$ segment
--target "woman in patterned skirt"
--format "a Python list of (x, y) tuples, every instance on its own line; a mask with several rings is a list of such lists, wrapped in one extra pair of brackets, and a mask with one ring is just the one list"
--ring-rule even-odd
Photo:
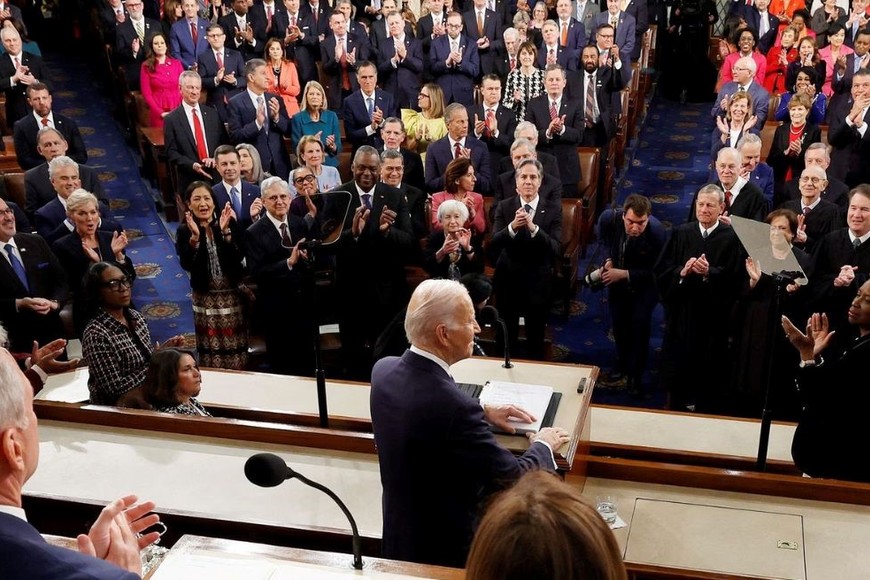
[(244, 369), (248, 358), (248, 339), (240, 286), (244, 272), (243, 263), (242, 233), (231, 205), (227, 203), (216, 218), (216, 201), (210, 186), (204, 182), (198, 181), (191, 184), (185, 192), (184, 200), (187, 206), (184, 223), (177, 230), (176, 248), (181, 266), (190, 273), (197, 348), (201, 365), (206, 367)]

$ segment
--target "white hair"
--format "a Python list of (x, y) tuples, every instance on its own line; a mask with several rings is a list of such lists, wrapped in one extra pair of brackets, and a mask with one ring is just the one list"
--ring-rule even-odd
[(23, 376), (14, 359), (4, 347), (0, 352), (0, 432), (13, 427), (23, 428), (27, 426), (28, 420), (25, 405), (25, 390), (22, 384)]
[(448, 212), (458, 211), (463, 224), (469, 219), (469, 212), (468, 208), (464, 203), (454, 199), (447, 199), (438, 206), (437, 214), (437, 218), (440, 222)]
[(407, 338), (412, 345), (421, 346), (430, 343), (434, 336), (435, 328), (442, 323), (452, 327), (457, 325), (457, 313), (458, 307), (462, 301), (471, 302), (467, 289), (460, 283), (454, 280), (432, 279), (423, 282), (418, 286), (412, 295), (408, 305), (404, 326)]

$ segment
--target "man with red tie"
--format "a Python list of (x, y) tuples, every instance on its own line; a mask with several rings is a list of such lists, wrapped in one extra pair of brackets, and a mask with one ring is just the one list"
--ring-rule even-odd
[(177, 171), (179, 191), (184, 191), (191, 182), (204, 179), (211, 184), (218, 177), (214, 167), (214, 150), (228, 141), (224, 126), (220, 120), (216, 110), (208, 106), (200, 105), (201, 80), (198, 74), (192, 71), (185, 71), (179, 77), (179, 87), (182, 97), (182, 104), (164, 118), (164, 136), (166, 153), (170, 163)]
[(210, 21), (199, 17), (198, 12), (198, 5), (196, 0), (182, 0), (183, 17), (174, 23), (170, 30), (170, 54), (181, 61), (186, 69), (190, 69), (194, 67), (197, 57), (208, 48), (206, 29)]
[(48, 86), (42, 83), (36, 83), (27, 87), (28, 104), (32, 110), (30, 114), (16, 121), (13, 128), (15, 149), (19, 165), (25, 170), (41, 165), (44, 161), (43, 156), (39, 153), (37, 135), (40, 130), (46, 127), (51, 127), (59, 131), (67, 141), (68, 149), (66, 154), (78, 163), (87, 163), (88, 155), (78, 127), (74, 120), (52, 110), (52, 97)]
[(347, 32), (347, 20), (342, 12), (333, 12), (329, 18), (329, 23), (332, 34), (328, 35), (320, 44), (320, 50), (329, 108), (336, 111), (341, 111), (343, 99), (347, 98), (352, 92), (359, 90), (359, 85), (356, 74), (357, 64), (368, 59), (368, 44), (366, 40)]
[(216, 109), (222, 122), (228, 122), (227, 104), (232, 97), (243, 91), (247, 84), (244, 74), (244, 61), (242, 56), (238, 51), (225, 47), (226, 34), (223, 28), (217, 24), (211, 24), (207, 29), (207, 38), (210, 48), (199, 55), (196, 70), (208, 90), (206, 104)]
[(495, 72), (501, 80), (503, 85), (506, 83), (508, 74), (515, 69), (519, 65), (518, 56), (518, 50), (520, 43), (518, 30), (512, 27), (504, 29), (502, 47), (500, 52), (496, 59), (495, 66)]

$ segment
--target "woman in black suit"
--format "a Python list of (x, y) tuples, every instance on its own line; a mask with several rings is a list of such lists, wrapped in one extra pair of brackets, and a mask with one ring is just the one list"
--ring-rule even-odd
[(218, 208), (212, 189), (204, 181), (196, 181), (186, 189), (184, 199), (187, 209), (184, 221), (177, 230), (176, 249), (181, 265), (190, 275), (197, 348), (200, 364), (206, 367), (237, 369), (244, 369), (248, 358), (248, 337), (240, 284), (244, 275), (242, 239), (243, 235), (229, 201), (224, 208)]
[(97, 230), (100, 220), (98, 201), (93, 194), (80, 189), (72, 193), (67, 200), (67, 213), (74, 226), (74, 231), (54, 242), (52, 249), (65, 269), (69, 285), (73, 292), (73, 318), (76, 334), (81, 336), (89, 318), (82, 301), (82, 283), (90, 264), (106, 261), (117, 265), (132, 281), (136, 275), (131, 261), (124, 252), (128, 242), (125, 232), (110, 232)]
[(774, 174), (774, 181), (775, 199), (780, 199), (784, 194), (785, 184), (794, 178), (799, 177), (805, 166), (804, 156), (811, 143), (821, 142), (821, 131), (819, 127), (808, 122), (808, 117), (812, 104), (806, 94), (797, 94), (788, 103), (789, 122), (781, 124), (775, 131), (770, 151), (766, 161), (772, 167)]
[(458, 200), (447, 200), (438, 205), (437, 216), (442, 229), (432, 232), (428, 240), (424, 257), (424, 267), (431, 277), (458, 280), (465, 274), (483, 271), (483, 256), (479, 238), (464, 226), (469, 216), (468, 207)]

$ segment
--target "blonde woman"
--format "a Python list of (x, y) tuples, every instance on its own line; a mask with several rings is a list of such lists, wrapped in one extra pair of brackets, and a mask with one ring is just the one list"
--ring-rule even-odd
[(425, 163), (425, 153), (429, 144), (442, 138), (448, 133), (444, 117), (445, 103), (441, 87), (435, 83), (428, 83), (421, 88), (418, 97), (419, 112), (411, 109), (401, 109), (401, 116), (406, 132), (406, 148), (418, 152)]
[(300, 111), (291, 118), (291, 138), (294, 149), (298, 147), (303, 136), (308, 135), (317, 137), (323, 144), (325, 156), (323, 164), (337, 168), (339, 164), (338, 155), (342, 148), (339, 121), (337, 115), (328, 109), (325, 90), (321, 84), (315, 81), (311, 81), (306, 84), (303, 94)]

